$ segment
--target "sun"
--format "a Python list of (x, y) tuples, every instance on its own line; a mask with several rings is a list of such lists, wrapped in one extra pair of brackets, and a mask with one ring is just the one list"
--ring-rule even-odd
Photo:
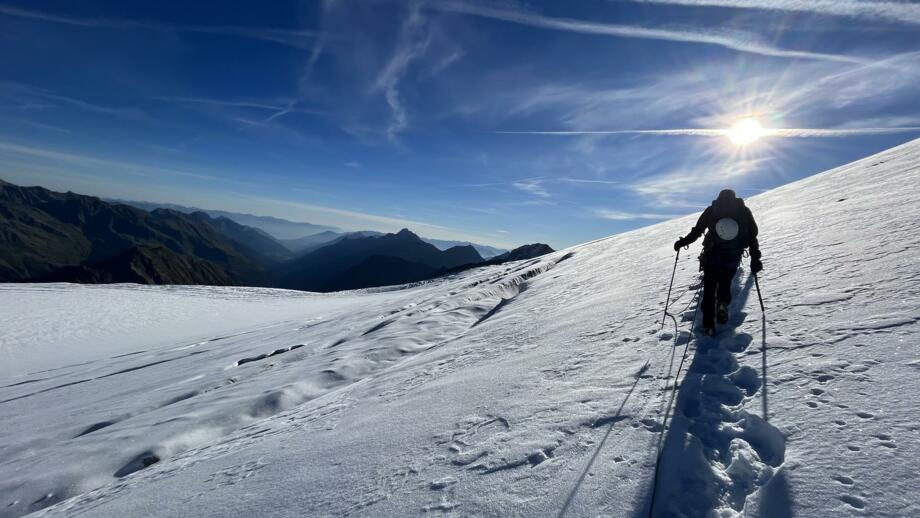
[(726, 134), (733, 143), (738, 146), (744, 146), (754, 142), (766, 134), (765, 130), (757, 120), (752, 118), (744, 118), (733, 125), (730, 129), (726, 130)]

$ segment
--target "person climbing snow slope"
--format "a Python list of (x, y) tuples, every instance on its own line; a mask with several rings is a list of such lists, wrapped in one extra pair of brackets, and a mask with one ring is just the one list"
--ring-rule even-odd
[(749, 249), (751, 260), (751, 270), (755, 275), (763, 269), (758, 241), (758, 227), (750, 210), (733, 190), (725, 189), (720, 192), (717, 198), (702, 214), (688, 235), (677, 240), (674, 245), (675, 251), (690, 245), (706, 232), (700, 257), (700, 268), (704, 274), (703, 317), (703, 333), (711, 336), (715, 334), (715, 322), (725, 324), (728, 320), (728, 306), (731, 300), (731, 286), (732, 280), (741, 262), (745, 248)]

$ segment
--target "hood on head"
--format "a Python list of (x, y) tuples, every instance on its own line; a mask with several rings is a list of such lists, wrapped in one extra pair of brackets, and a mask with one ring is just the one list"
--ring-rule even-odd
[(722, 210), (734, 210), (739, 206), (743, 205), (743, 200), (737, 197), (735, 193), (732, 189), (723, 189), (712, 203), (712, 207)]
[(734, 191), (730, 189), (724, 189), (718, 194), (717, 200), (723, 202), (732, 200), (736, 199), (736, 195)]

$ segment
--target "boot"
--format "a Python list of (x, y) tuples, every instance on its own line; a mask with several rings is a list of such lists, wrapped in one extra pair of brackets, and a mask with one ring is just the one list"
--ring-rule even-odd
[(719, 324), (727, 324), (729, 317), (729, 313), (727, 304), (723, 303), (724, 302), (719, 302), (717, 309), (717, 313), (716, 317)]

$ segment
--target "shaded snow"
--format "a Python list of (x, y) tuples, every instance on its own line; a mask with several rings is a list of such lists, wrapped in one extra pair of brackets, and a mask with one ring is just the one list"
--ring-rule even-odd
[[(538, 259), (484, 268), (403, 289), (318, 296), (235, 291), (250, 311), (216, 319), (207, 316), (227, 302), (224, 289), (190, 288), (182, 302), (163, 296), (170, 288), (3, 286), (0, 297), (19, 308), (42, 308), (32, 312), (4, 309), (4, 351), (28, 358), (32, 348), (68, 350), (67, 326), (76, 327), (75, 343), (96, 344), (90, 357), (53, 371), (27, 375), (15, 366), (0, 378), (0, 515), (111, 516), (340, 515), (647, 516), (657, 447), (662, 447), (656, 516), (920, 516), (920, 431), (916, 395), (920, 276), (917, 224), (920, 219), (920, 142), (914, 142), (748, 200), (760, 225), (765, 269), (760, 279), (767, 308), (765, 330), (752, 280), (744, 270), (736, 278), (732, 319), (714, 339), (690, 337), (698, 280), (694, 249), (679, 260), (670, 320), (659, 333), (666, 286), (674, 260), (671, 243), (694, 224), (691, 216), (564, 250)], [(668, 429), (661, 422), (672, 386), (664, 378), (676, 371), (689, 339), (689, 350)], [(63, 293), (51, 299), (43, 289)]]
[(58, 368), (70, 364), (90, 361), (181, 341), (201, 341), (249, 330), (254, 326), (286, 318), (301, 317), (305, 312), (322, 316), (323, 312), (350, 305), (354, 299), (346, 296), (331, 298), (323, 295), (277, 289), (191, 286), (98, 285), (46, 284), (0, 284), (0, 298), (11, 303), (0, 305), (0, 322), (4, 322), (4, 331), (0, 338), (0, 378), (20, 376), (36, 371)]

